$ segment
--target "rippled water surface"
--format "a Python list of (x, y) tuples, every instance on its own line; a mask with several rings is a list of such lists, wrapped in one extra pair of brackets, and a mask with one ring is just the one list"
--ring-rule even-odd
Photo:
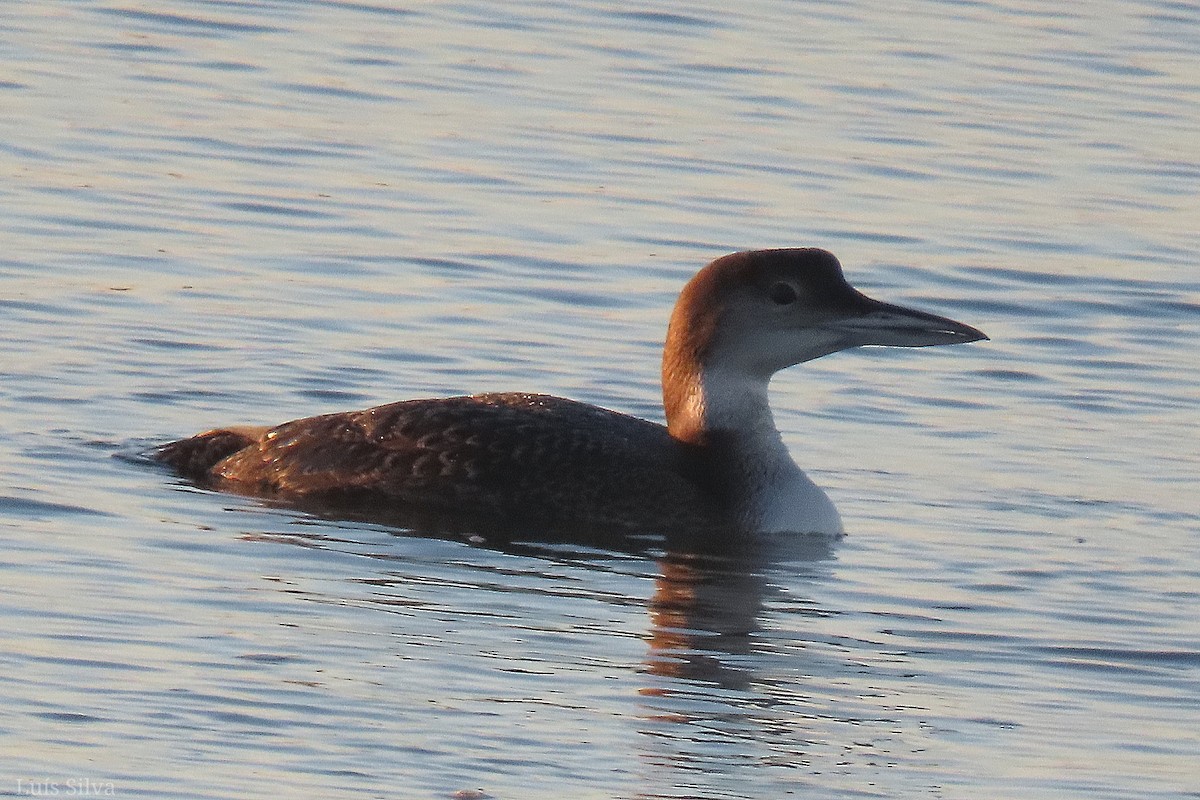
[[(1200, 264), (1200, 11), (1174, 2), (852, 4), (762, 2), (628, 6), (584, 3), (98, 2), (6, 4), (0, 120), (0, 794), (184, 797), (639, 798), (913, 797), (1200, 798)], [(828, 246), (866, 292), (978, 324), (994, 340), (965, 347), (843, 353), (780, 375), (772, 393), (778, 423), (799, 463), (835, 498), (849, 530), (843, 541), (773, 540), (731, 558), (534, 544), (495, 548), (303, 514), (191, 488), (130, 454), (216, 424), (269, 422), (398, 399), (482, 390), (546, 390), (658, 419), (658, 350), (675, 292), (702, 263), (736, 248)]]

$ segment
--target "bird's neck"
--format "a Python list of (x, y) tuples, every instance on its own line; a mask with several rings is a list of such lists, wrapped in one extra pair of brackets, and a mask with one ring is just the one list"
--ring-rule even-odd
[(698, 363), (674, 364), (671, 370), (664, 369), (664, 407), (668, 429), (673, 437), (680, 441), (703, 446), (717, 433), (747, 445), (781, 443), (769, 404), (768, 393), (769, 376), (757, 376), (729, 368), (706, 368)]
[(668, 428), (673, 438), (694, 447), (703, 462), (706, 489), (719, 497), (739, 524), (762, 531), (818, 532), (836, 536), (843, 527), (831, 500), (794, 463), (775, 425), (768, 398), (769, 376), (760, 376), (729, 368), (704, 368), (700, 363), (668, 358), (664, 362), (664, 404)]

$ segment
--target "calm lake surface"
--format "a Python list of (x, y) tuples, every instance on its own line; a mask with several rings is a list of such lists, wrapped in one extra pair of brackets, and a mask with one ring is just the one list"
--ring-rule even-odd
[[(23, 796), (525, 798), (1197, 798), (1200, 785), (1200, 11), (1190, 2), (815, 4), (442, 3), (101, 1), (5, 4), (0, 121), (0, 794)], [(842, 353), (783, 373), (772, 386), (777, 421), (798, 462), (837, 502), (849, 534), (839, 542), (781, 539), (728, 559), (531, 544), (500, 549), (299, 513), (192, 488), (132, 456), (153, 445), (219, 424), (266, 423), (414, 397), (497, 390), (546, 391), (661, 420), (657, 358), (674, 294), (700, 265), (733, 249), (807, 245), (831, 248), (867, 294), (959, 318), (994, 339), (963, 347)]]

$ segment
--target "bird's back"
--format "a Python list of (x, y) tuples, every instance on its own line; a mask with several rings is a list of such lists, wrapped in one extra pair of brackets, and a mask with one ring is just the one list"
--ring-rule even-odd
[(157, 452), (158, 459), (197, 481), (222, 490), (301, 501), (424, 512), (542, 523), (590, 524), (652, 531), (709, 522), (717, 515), (711, 501), (688, 476), (689, 453), (661, 425), (594, 406), (546, 395), (491, 394), (399, 402), (363, 410), (305, 418), (267, 429), (221, 429), (167, 445)]

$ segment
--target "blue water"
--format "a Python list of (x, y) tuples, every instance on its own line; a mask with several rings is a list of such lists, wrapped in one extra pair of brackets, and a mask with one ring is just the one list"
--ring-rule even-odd
[[(0, 794), (180, 797), (645, 798), (909, 797), (1200, 798), (1200, 274), (1199, 11), (1184, 3), (882, 5), (762, 2), (675, 5), (176, 2), (16, 4), (5, 6), (0, 132)], [(737, 248), (827, 246), (868, 294), (952, 316), (986, 330), (992, 342), (922, 351), (877, 349), (836, 355), (781, 374), (772, 393), (777, 420), (797, 460), (839, 505), (849, 536), (832, 544), (785, 540), (729, 561), (536, 545), (499, 549), (312, 516), (191, 488), (128, 455), (217, 424), (270, 422), (412, 397), (490, 390), (548, 391), (659, 419), (657, 357), (671, 303), (683, 282), (706, 261)]]

